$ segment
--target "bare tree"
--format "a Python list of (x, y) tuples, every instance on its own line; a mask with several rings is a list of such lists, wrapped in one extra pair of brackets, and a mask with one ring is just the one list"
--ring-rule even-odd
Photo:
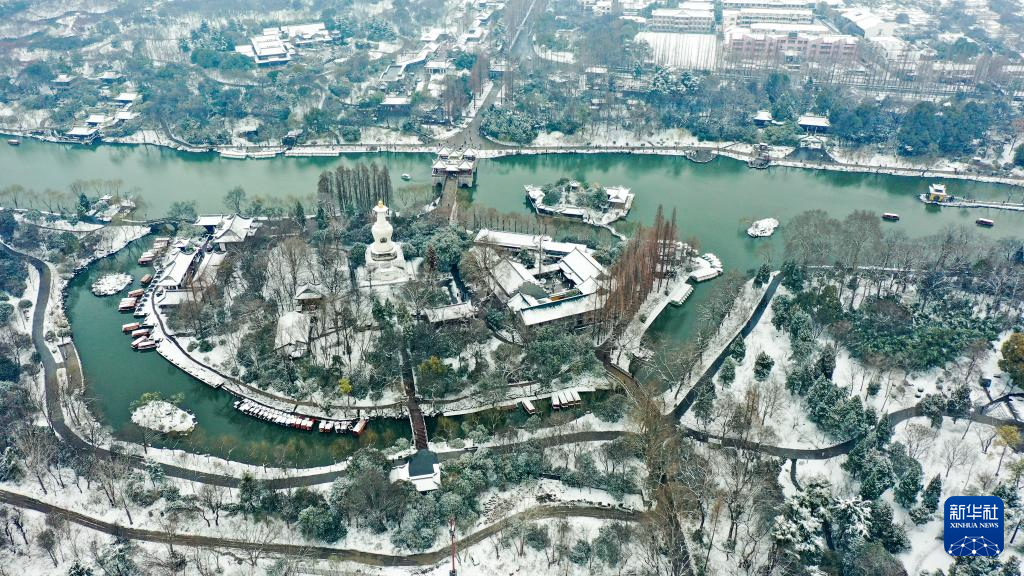
[(910, 458), (920, 461), (931, 449), (938, 435), (938, 431), (929, 426), (917, 423), (908, 423), (905, 429), (904, 441)]
[(244, 523), (240, 531), (240, 536), (247, 544), (243, 551), (244, 556), (252, 567), (256, 568), (260, 561), (265, 558), (271, 553), (268, 548), (277, 542), (281, 533), (280, 527), (274, 523), (267, 521), (255, 520)]
[(208, 525), (210, 525), (210, 520), (205, 513), (207, 512), (213, 516), (213, 524), (219, 527), (219, 516), (228, 503), (228, 496), (225, 488), (213, 484), (203, 483), (196, 492), (197, 499), (200, 505), (201, 515)]
[(948, 479), (948, 475), (953, 467), (960, 466), (968, 463), (974, 454), (968, 449), (967, 445), (954, 438), (949, 438), (942, 443), (941, 450), (941, 457), (945, 467), (944, 480)]

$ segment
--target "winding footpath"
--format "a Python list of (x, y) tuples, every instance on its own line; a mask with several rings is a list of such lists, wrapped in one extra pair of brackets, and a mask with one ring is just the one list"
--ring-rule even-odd
[[(345, 561), (374, 566), (431, 566), (445, 560), (451, 552), (447, 546), (428, 552), (398, 555), (316, 545), (282, 544), (271, 542), (256, 542), (237, 539), (175, 533), (127, 527), (101, 520), (24, 495), (0, 490), (0, 502), (46, 514), (57, 514), (78, 525), (106, 534), (138, 541), (213, 549), (259, 550), (265, 553), (338, 561)], [(559, 505), (537, 507), (508, 516), (497, 522), (459, 539), (460, 546), (470, 547), (500, 532), (517, 521), (581, 517), (630, 522), (643, 520), (644, 513), (626, 509)]]

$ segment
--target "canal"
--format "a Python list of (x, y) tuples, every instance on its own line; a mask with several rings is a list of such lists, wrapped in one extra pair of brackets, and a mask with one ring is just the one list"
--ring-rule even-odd
[[(526, 213), (522, 186), (528, 183), (544, 184), (565, 176), (608, 185), (627, 185), (637, 194), (628, 225), (652, 222), (660, 204), (668, 215), (675, 209), (681, 238), (698, 237), (703, 250), (718, 254), (727, 269), (749, 270), (770, 256), (777, 264), (782, 258), (782, 236), (752, 241), (744, 232), (750, 219), (769, 217), (779, 218), (784, 231), (788, 219), (805, 210), (820, 209), (839, 219), (857, 209), (899, 213), (903, 219), (895, 225), (913, 237), (928, 235), (950, 225), (971, 225), (979, 215), (997, 220), (996, 227), (979, 234), (1024, 236), (1024, 213), (933, 208), (916, 200), (929, 182), (918, 178), (780, 168), (752, 171), (739, 162), (722, 158), (700, 166), (680, 157), (616, 154), (536, 155), (480, 161), (477, 187), (463, 197), (469, 205)], [(95, 298), (87, 287), (103, 270), (125, 270), (137, 278), (144, 272), (133, 263), (146, 241), (113, 258), (100, 262), (74, 281), (68, 299), (68, 312), (91, 394), (100, 417), (122, 437), (139, 441), (144, 433), (130, 422), (129, 404), (145, 391), (185, 394), (184, 406), (197, 414), (198, 429), (187, 438), (154, 443), (255, 463), (321, 465), (348, 454), (360, 444), (386, 446), (409, 433), (405, 421), (375, 421), (363, 438), (326, 437), (283, 429), (241, 416), (232, 409), (230, 397), (190, 378), (155, 354), (133, 354), (118, 331), (125, 318), (116, 312), (116, 300)], [(201, 212), (225, 212), (222, 195), (233, 186), (242, 186), (250, 196), (287, 200), (312, 198), (319, 172), (341, 164), (374, 161), (388, 165), (397, 194), (423, 188), (429, 181), (429, 154), (359, 154), (336, 158), (251, 160), (239, 161), (145, 146), (102, 146), (87, 148), (26, 141), (19, 147), (0, 148), (0, 187), (17, 184), (36, 190), (64, 190), (76, 179), (118, 178), (144, 200), (142, 212), (149, 218), (163, 215), (173, 200), (195, 200)], [(653, 337), (669, 345), (683, 341), (691, 331), (698, 306), (714, 288), (714, 282), (699, 286), (684, 307), (667, 309), (650, 330)], [(957, 180), (947, 182), (951, 194), (1004, 201), (1009, 193), (1019, 200), (1023, 189)], [(409, 183), (398, 178), (403, 172), (413, 176)]]

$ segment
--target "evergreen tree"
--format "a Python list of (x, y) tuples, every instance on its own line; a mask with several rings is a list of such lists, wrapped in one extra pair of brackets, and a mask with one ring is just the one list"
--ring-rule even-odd
[(318, 230), (325, 230), (328, 226), (328, 220), (326, 212), (322, 204), (318, 205), (316, 215), (316, 222)]
[(889, 504), (881, 500), (873, 500), (871, 504), (869, 539), (881, 543), (888, 552), (895, 554), (909, 549), (910, 543), (903, 525), (894, 522), (893, 510)]
[(735, 380), (736, 372), (736, 364), (732, 357), (728, 355), (723, 362), (719, 371), (719, 379), (722, 384), (727, 387)]
[(728, 355), (735, 359), (737, 363), (741, 363), (745, 360), (746, 349), (745, 340), (741, 337), (737, 337), (730, 346)]
[(908, 458), (909, 464), (908, 469), (901, 474), (894, 492), (894, 500), (908, 510), (914, 507), (917, 501), (917, 497), (922, 488), (923, 471), (919, 462)]
[(970, 412), (972, 407), (969, 387), (965, 385), (960, 385), (955, 388), (947, 401), (946, 410), (949, 415), (955, 419), (967, 416)]
[(84, 193), (81, 193), (78, 199), (77, 214), (80, 218), (84, 216), (89, 209), (91, 204), (89, 200)]
[(583, 539), (581, 539), (576, 541), (576, 542), (569, 552), (569, 560), (573, 563), (579, 565), (584, 565), (589, 563), (592, 553), (592, 548), (589, 542)]
[(859, 498), (839, 500), (833, 508), (829, 524), (832, 529), (833, 539), (836, 547), (842, 551), (852, 550), (862, 544), (869, 535), (869, 528), (872, 522), (871, 515), (872, 511), (869, 503)]
[(804, 269), (793, 261), (788, 260), (783, 263), (780, 273), (784, 276), (781, 282), (784, 287), (795, 293), (799, 293), (803, 290), (805, 281), (806, 273)]
[(694, 414), (699, 421), (706, 424), (711, 420), (713, 413), (714, 400), (716, 399), (716, 391), (714, 385), (708, 380), (698, 384), (698, 389), (696, 398), (693, 405)]
[(296, 222), (299, 226), (305, 226), (306, 220), (305, 212), (303, 207), (300, 201), (296, 201), (295, 207), (293, 213), (293, 217)]
[(922, 506), (930, 512), (935, 512), (938, 508), (942, 492), (942, 480), (940, 475), (936, 474), (928, 483), (922, 495)]
[(768, 379), (774, 365), (774, 361), (766, 352), (760, 352), (756, 359), (754, 366), (754, 375), (755, 379), (762, 382)]
[(867, 500), (876, 500), (892, 485), (893, 475), (891, 460), (880, 450), (873, 448), (867, 452), (858, 475), (861, 483), (860, 492), (861, 497)]
[(936, 429), (941, 428), (944, 413), (946, 408), (946, 399), (940, 395), (934, 394), (930, 394), (925, 396), (919, 404), (922, 414), (928, 418), (931, 426)]
[(335, 510), (325, 504), (317, 506), (310, 506), (301, 511), (298, 516), (298, 524), (300, 531), (305, 537), (331, 543), (345, 537), (347, 533), (347, 527)]
[(825, 346), (820, 355), (817, 362), (817, 372), (830, 380), (832, 379), (836, 365), (837, 349), (835, 346)]
[(771, 270), (767, 263), (762, 264), (754, 278), (754, 285), (759, 288), (768, 282), (770, 278)]

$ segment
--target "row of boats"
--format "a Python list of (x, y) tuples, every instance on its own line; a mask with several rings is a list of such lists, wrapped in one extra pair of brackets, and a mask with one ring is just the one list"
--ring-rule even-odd
[(159, 343), (160, 339), (152, 337), (153, 324), (147, 323), (134, 322), (122, 325), (122, 332), (131, 336), (132, 340), (131, 347), (138, 351), (143, 351), (155, 349)]
[(358, 436), (368, 424), (368, 419), (346, 420), (339, 420), (319, 419), (297, 415), (264, 405), (249, 399), (236, 400), (233, 405), (235, 409), (249, 416), (272, 423), (287, 427), (309, 431), (316, 430), (321, 433), (350, 433)]

